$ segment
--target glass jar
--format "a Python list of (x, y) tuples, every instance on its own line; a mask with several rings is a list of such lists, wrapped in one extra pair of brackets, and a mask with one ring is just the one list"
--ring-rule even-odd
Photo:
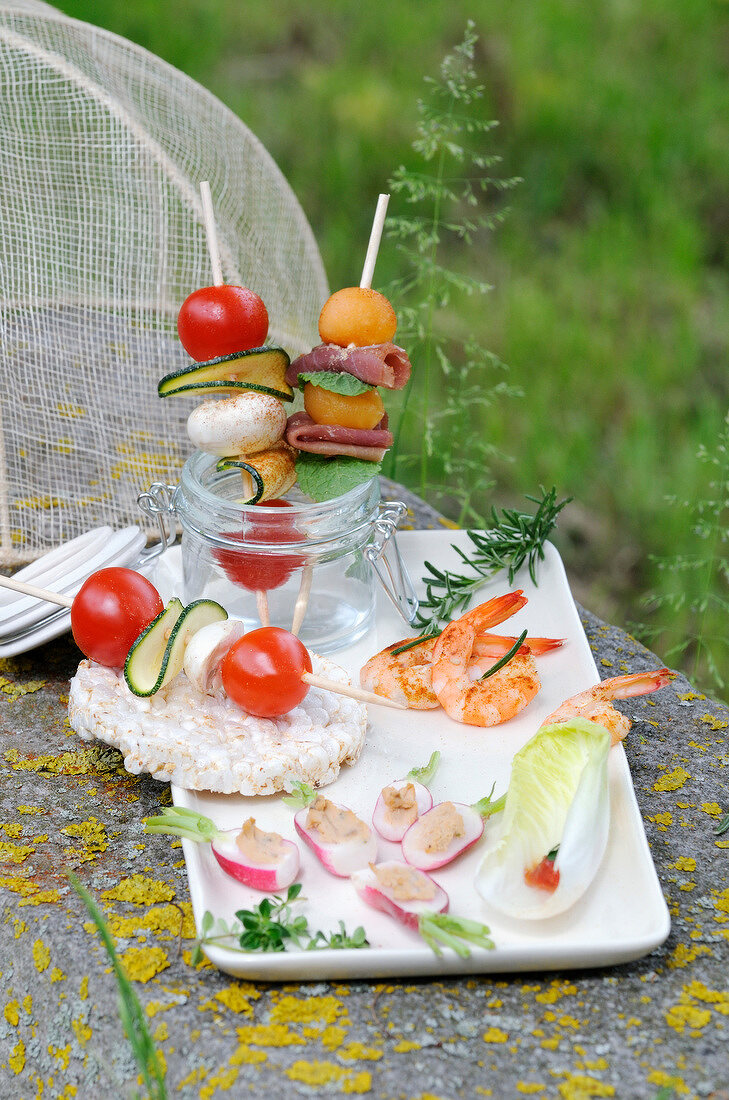
[[(381, 502), (378, 478), (373, 478), (334, 500), (314, 504), (295, 487), (281, 505), (246, 505), (240, 471), (233, 467), (217, 470), (217, 457), (197, 451), (186, 461), (178, 484), (164, 508), (178, 517), (182, 528), (183, 594), (186, 603), (203, 597), (216, 600), (251, 629), (266, 621), (290, 630), (295, 623), (303, 643), (322, 655), (353, 644), (369, 630), (374, 616), (377, 576), (407, 623), (412, 621), (418, 604), (396, 544), (394, 531), (406, 507), (398, 502)], [(157, 485), (139, 499), (147, 512)]]

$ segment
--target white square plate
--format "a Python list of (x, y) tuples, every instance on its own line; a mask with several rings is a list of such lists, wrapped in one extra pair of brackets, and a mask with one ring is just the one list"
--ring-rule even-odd
[[(296, 901), (295, 912), (305, 914), (312, 930), (336, 931), (341, 919), (350, 933), (358, 924), (365, 927), (370, 948), (242, 954), (218, 946), (205, 949), (213, 965), (235, 976), (264, 980), (333, 979), (553, 970), (611, 965), (641, 957), (664, 941), (670, 931), (670, 920), (650, 854), (624, 751), (619, 745), (610, 754), (611, 831), (605, 856), (585, 896), (565, 914), (543, 921), (511, 921), (489, 908), (474, 890), (474, 878), (490, 835), (488, 822), (483, 840), (459, 859), (433, 876), (450, 895), (450, 913), (484, 921), (491, 929), (495, 950), (474, 949), (465, 960), (448, 950), (438, 959), (416, 934), (361, 903), (349, 881), (329, 875), (295, 834), (292, 812), (278, 796), (254, 799), (172, 789), (173, 802), (210, 816), (220, 828), (235, 828), (252, 814), (260, 827), (299, 841), (304, 902)], [(474, 604), (514, 588), (522, 588), (530, 602), (499, 630), (517, 635), (526, 627), (531, 634), (566, 638), (565, 646), (537, 659), (543, 688), (529, 707), (516, 718), (491, 730), (456, 724), (441, 711), (399, 712), (371, 706), (369, 734), (360, 760), (325, 790), (328, 797), (349, 807), (368, 821), (381, 787), (427, 762), (434, 749), (441, 750), (441, 764), (431, 785), (434, 800), (477, 801), (495, 785), (495, 796), (507, 789), (513, 755), (562, 701), (600, 680), (556, 549), (549, 543), (534, 586), (525, 567), (509, 586), (505, 574), (498, 575), (478, 591)], [(220, 869), (208, 846), (183, 841), (193, 908), (198, 931), (205, 911), (231, 922), (237, 909), (254, 907), (263, 896), (237, 883)], [(400, 532), (397, 541), (417, 588), (425, 560), (463, 573), (463, 566), (451, 545), (470, 546), (465, 531)], [(359, 668), (370, 655), (408, 633), (385, 597), (379, 602), (375, 628), (363, 641), (333, 656), (358, 681)], [(379, 840), (379, 859), (399, 857), (399, 846)]]

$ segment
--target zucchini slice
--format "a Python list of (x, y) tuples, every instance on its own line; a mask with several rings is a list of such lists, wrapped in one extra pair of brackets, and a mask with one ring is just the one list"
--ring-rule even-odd
[(249, 475), (253, 483), (253, 495), (248, 499), (239, 502), (245, 505), (252, 505), (258, 503), (263, 495), (265, 487), (263, 478), (256, 467), (240, 459), (235, 459), (223, 458), (216, 465), (216, 471), (221, 472), (230, 468), (239, 468)]
[(158, 384), (158, 393), (161, 398), (182, 393), (188, 394), (229, 393), (248, 389), (270, 394), (281, 400), (293, 401), (294, 389), (285, 381), (285, 374), (290, 362), (289, 356), (283, 349), (276, 347), (261, 347), (216, 358), (206, 362), (193, 364), (188, 367), (165, 376)]
[(163, 612), (155, 618), (135, 642), (129, 652), (125, 663), (124, 674), (127, 685), (132, 693), (140, 697), (145, 697), (156, 693), (179, 673), (183, 667), (186, 646), (193, 634), (202, 627), (210, 623), (227, 619), (227, 611), (215, 601), (202, 599), (185, 606), (175, 596)]

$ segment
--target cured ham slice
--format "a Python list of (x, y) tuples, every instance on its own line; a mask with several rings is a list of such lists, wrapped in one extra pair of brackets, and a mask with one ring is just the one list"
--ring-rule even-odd
[(393, 442), (393, 434), (386, 428), (387, 416), (383, 419), (378, 427), (368, 430), (351, 428), (335, 425), (318, 425), (306, 412), (297, 412), (288, 418), (285, 438), (289, 445), (299, 450), (317, 454), (337, 456), (346, 456), (375, 462), (379, 462)]
[(342, 347), (332, 344), (321, 344), (291, 362), (286, 373), (286, 381), (293, 387), (297, 387), (299, 373), (326, 371), (349, 373), (363, 383), (395, 390), (404, 388), (410, 377), (411, 365), (407, 352), (393, 343), (384, 343), (375, 345)]

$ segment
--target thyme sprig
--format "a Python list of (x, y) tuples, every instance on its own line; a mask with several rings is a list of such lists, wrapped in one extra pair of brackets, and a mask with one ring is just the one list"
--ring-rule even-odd
[(201, 960), (203, 945), (220, 945), (237, 952), (284, 952), (289, 944), (302, 950), (361, 948), (369, 946), (364, 928), (359, 925), (350, 936), (343, 922), (339, 921), (339, 931), (329, 933), (311, 930), (304, 915), (294, 915), (292, 903), (300, 898), (302, 884), (296, 883), (289, 887), (285, 896), (275, 895), (265, 898), (251, 910), (243, 909), (236, 912), (235, 916), (238, 923), (230, 925), (220, 918), (216, 921), (212, 913), (206, 910), (202, 922), (202, 934), (196, 942), (192, 955), (193, 965)]
[(450, 620), (466, 609), (474, 593), (499, 570), (506, 569), (510, 585), (517, 572), (526, 561), (533, 584), (537, 584), (536, 563), (544, 558), (544, 544), (555, 525), (559, 514), (571, 498), (558, 501), (555, 487), (548, 491), (541, 487), (542, 498), (526, 495), (538, 507), (533, 515), (511, 509), (491, 510), (492, 527), (484, 532), (466, 531), (474, 549), (469, 553), (453, 545), (462, 561), (475, 575), (462, 574), (452, 571), (439, 569), (429, 562), (424, 563), (427, 573), (423, 580), (426, 593), (420, 604), (414, 625), (420, 632), (420, 638), (393, 651), (394, 655), (418, 643), (422, 638), (437, 635)]

